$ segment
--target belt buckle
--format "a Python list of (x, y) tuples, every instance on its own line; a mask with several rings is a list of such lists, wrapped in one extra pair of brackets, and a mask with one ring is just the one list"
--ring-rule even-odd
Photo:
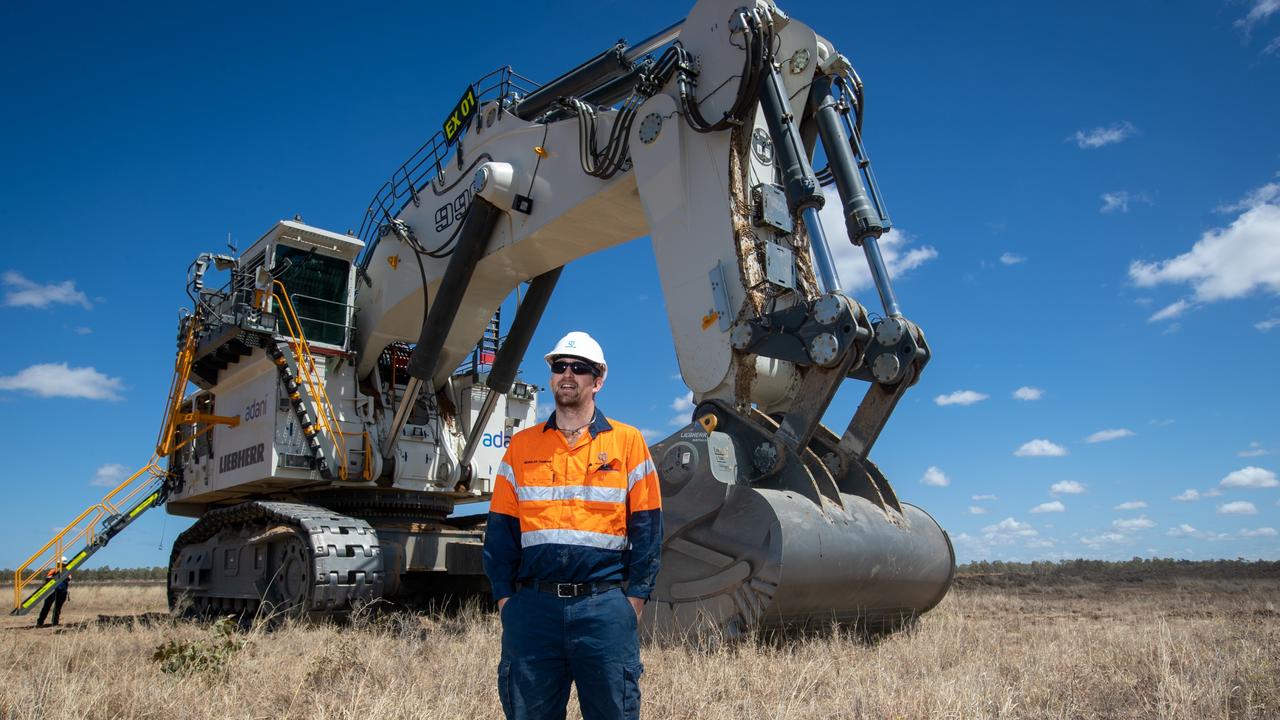
[(556, 595), (560, 598), (572, 598), (577, 596), (577, 586), (573, 583), (557, 583), (556, 588)]

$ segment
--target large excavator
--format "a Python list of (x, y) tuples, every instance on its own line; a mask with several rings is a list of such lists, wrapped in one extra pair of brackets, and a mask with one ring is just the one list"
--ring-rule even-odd
[[(835, 621), (894, 627), (934, 607), (946, 595), (955, 569), (948, 535), (926, 511), (901, 501), (868, 456), (902, 395), (917, 381), (931, 355), (923, 333), (899, 308), (877, 241), (890, 226), (861, 138), (864, 107), (861, 79), (833, 45), (769, 0), (700, 0), (682, 21), (633, 46), (622, 41), (542, 86), (503, 67), (466, 87), (439, 130), (376, 192), (358, 233), (334, 233), (294, 219), (279, 222), (239, 256), (203, 254), (189, 268), (190, 312), (181, 319), (173, 382), (153, 460), (33, 555), (15, 575), (14, 613), (25, 611), (150, 507), (198, 519), (174, 542), (167, 579), (171, 609), (191, 613), (275, 613), (310, 618), (346, 614), (376, 601), (412, 603), (484, 592), (482, 516), (454, 516), (456, 504), (486, 500), (510, 434), (536, 422), (537, 386), (519, 379), (517, 370), (565, 264), (645, 234), (652, 240), (680, 371), (696, 402), (688, 425), (652, 446), (663, 493), (665, 529), (661, 570), (643, 621), (653, 629), (715, 628), (729, 635)], [(878, 294), (878, 313), (844, 292), (827, 244), (830, 235), (862, 247)], [(833, 430), (821, 423), (838, 388), (850, 380), (867, 386), (847, 426)], [(823, 228), (818, 212), (828, 194), (838, 198), (845, 226)], [(519, 303), (505, 331), (498, 310), (515, 293)], [(207, 287), (212, 272), (226, 275), (226, 285)]]

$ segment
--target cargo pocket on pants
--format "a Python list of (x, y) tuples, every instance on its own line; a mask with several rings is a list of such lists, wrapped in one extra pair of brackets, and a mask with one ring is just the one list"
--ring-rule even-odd
[(511, 662), (507, 660), (501, 660), (498, 669), (498, 689), (500, 701), (503, 713), (506, 718), (513, 718), (514, 716), (511, 698)]
[(623, 669), (623, 698), (622, 707), (624, 720), (638, 720), (640, 712), (640, 704), (641, 698), (639, 684), (640, 677), (643, 672), (643, 664), (637, 663), (633, 665), (626, 665)]

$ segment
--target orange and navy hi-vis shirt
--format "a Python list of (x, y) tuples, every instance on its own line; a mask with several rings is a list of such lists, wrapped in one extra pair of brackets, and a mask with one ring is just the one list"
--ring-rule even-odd
[(597, 409), (587, 433), (571, 447), (556, 428), (554, 412), (546, 423), (518, 432), (512, 439), (496, 476), (484, 545), (484, 565), (496, 600), (513, 595), (518, 581), (573, 583), (626, 581), (628, 596), (648, 599), (658, 568), (662, 535), (661, 498), (656, 468), (641, 433), (634, 427), (608, 419)]

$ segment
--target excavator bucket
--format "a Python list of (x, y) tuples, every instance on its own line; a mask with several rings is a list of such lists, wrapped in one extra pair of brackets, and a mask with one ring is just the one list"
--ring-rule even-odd
[(651, 448), (661, 479), (665, 530), (660, 572), (645, 617), (646, 626), (660, 634), (712, 631), (731, 637), (752, 631), (830, 626), (834, 622), (878, 631), (896, 629), (940, 603), (954, 577), (954, 551), (948, 536), (931, 516), (919, 508), (899, 502), (878, 469), (870, 462), (854, 462), (838, 476), (830, 472), (831, 455), (822, 460), (806, 448), (805, 457), (788, 459), (773, 477), (753, 483), (743, 480), (750, 474), (751, 458), (744, 455), (741, 439), (693, 423)]

